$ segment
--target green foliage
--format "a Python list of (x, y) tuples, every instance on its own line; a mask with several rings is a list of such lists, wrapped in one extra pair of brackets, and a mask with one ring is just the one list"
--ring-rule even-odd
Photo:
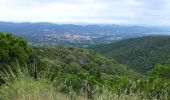
[(5, 64), (10, 63), (16, 61), (16, 59), (21, 63), (25, 63), (27, 61), (32, 50), (31, 47), (28, 46), (26, 41), (22, 38), (18, 37), (16, 37), (13, 35), (9, 33), (4, 33), (0, 32), (0, 62), (1, 64)]
[[(49, 78), (49, 73), (51, 73), (50, 68), (52, 67), (46, 67), (46, 69), (42, 70), (36, 70), (37, 77), (36, 79), (33, 75), (32, 77), (32, 69), (36, 69), (34, 65), (32, 66), (24, 66), (20, 67), (19, 65), (16, 65), (16, 67), (11, 67), (10, 66), (8, 70), (5, 69), (0, 71), (0, 75), (5, 82), (5, 84), (1, 85), (0, 88), (0, 99), (5, 100), (40, 100), (44, 99), (49, 100), (56, 100), (60, 99), (65, 100), (83, 100), (81, 99), (90, 100), (92, 99), (97, 100), (114, 100), (112, 99), (119, 100), (140, 100), (147, 99), (153, 100), (157, 99), (162, 100), (169, 100), (169, 84), (162, 85), (165, 82), (158, 78), (154, 80), (148, 81), (144, 81), (144, 80), (136, 82), (134, 80), (133, 82), (129, 80), (125, 76), (111, 82), (115, 82), (113, 83), (114, 88), (110, 89), (106, 87), (103, 85), (98, 84), (92, 87), (91, 88), (91, 84), (93, 84), (96, 82), (94, 78), (86, 78), (89, 77), (88, 73), (84, 72), (79, 73), (78, 76), (82, 77), (77, 80), (77, 76), (75, 75), (69, 74), (60, 74), (60, 76), (58, 76), (53, 80), (50, 76)], [(67, 80), (65, 80), (61, 77), (67, 77)], [(63, 81), (59, 82), (61, 78), (62, 80)], [(84, 80), (82, 79), (88, 79), (86, 80), (82, 81)], [(52, 73), (51, 75), (56, 73)], [(15, 69), (10, 69), (13, 68)]]
[[(170, 73), (169, 75), (170, 67), (170, 60), (166, 60), (163, 64), (157, 64), (150, 72), (148, 77), (143, 76), (129, 69), (125, 66), (118, 63), (114, 60), (101, 55), (91, 50), (62, 46), (50, 46), (34, 47), (33, 51), (35, 52), (31, 53), (31, 48), (27, 44), (22, 38), (18, 38), (10, 34), (0, 33), (0, 62), (2, 63), (9, 64), (9, 67), (0, 69), (0, 76), (1, 81), (0, 94), (0, 99), (17, 99), (22, 100), (35, 99), (35, 98), (40, 100), (43, 98), (51, 100), (62, 99), (83, 99), (81, 98), (90, 99), (104, 100), (121, 99), (153, 99), (166, 100), (170, 99), (169, 95), (170, 91)], [(135, 47), (130, 50), (132, 54), (127, 55), (127, 59), (131, 59), (130, 55), (139, 55), (138, 51), (143, 55), (147, 52), (144, 50), (151, 50), (153, 54), (152, 58), (151, 63), (157, 63), (157, 60), (161, 53), (156, 55), (155, 52), (157, 52), (159, 46), (164, 49), (161, 42), (157, 48), (156, 46), (156, 51), (152, 51), (151, 48), (155, 47), (152, 43), (150, 48), (146, 46), (147, 49), (140, 51), (140, 47)], [(15, 59), (18, 59), (22, 66), (21, 68), (19, 65), (12, 66), (11, 62), (15, 61)], [(28, 59), (30, 56), (30, 61), (27, 66), (23, 66)], [(118, 54), (125, 55), (126, 51), (122, 52), (117, 51)], [(146, 63), (151, 57), (145, 60), (147, 61), (142, 63)], [(133, 58), (137, 61), (140, 59)], [(133, 49), (135, 51), (132, 53)], [(138, 62), (134, 63), (137, 64)]]
[[(144, 80), (140, 81), (140, 83), (138, 87), (139, 88), (142, 90), (143, 90), (144, 94), (148, 94), (146, 96), (150, 98), (152, 97), (156, 97), (158, 99), (169, 100), (170, 99), (169, 94), (170, 96), (170, 76), (169, 72), (170, 70), (170, 66), (169, 68), (170, 64), (168, 63), (164, 64), (159, 64), (155, 65), (155, 66), (149, 73), (148, 79), (146, 80)], [(166, 97), (163, 99), (162, 96)]]
[(148, 36), (150, 37), (145, 37), (135, 38), (123, 40), (120, 41), (102, 45), (91, 47), (94, 50), (100, 53), (104, 54), (113, 58), (119, 63), (123, 64), (130, 68), (135, 70), (135, 71), (146, 74), (158, 63), (165, 63), (169, 57), (170, 55), (170, 51), (169, 53), (170, 47), (170, 37), (168, 36)]
[[(70, 91), (69, 87), (72, 86), (73, 90), (77, 92), (75, 93), (80, 93), (80, 88), (81, 88), (85, 87), (85, 83), (90, 87), (91, 91), (95, 88), (96, 85), (100, 86), (100, 87), (104, 86), (108, 88), (113, 89), (113, 87), (118, 88), (119, 86), (115, 84), (123, 83), (121, 84), (127, 83), (127, 81), (141, 77), (140, 75), (136, 73), (131, 70), (129, 70), (124, 66), (117, 63), (113, 60), (96, 53), (87, 49), (83, 49), (70, 47), (58, 46), (53, 46), (47, 47), (49, 46), (44, 46), (42, 47), (35, 47), (34, 50), (36, 53), (37, 57), (40, 61), (39, 62), (38, 67), (43, 68), (46, 66), (50, 65), (52, 70), (50, 71), (54, 73), (53, 77), (55, 81), (56, 80), (54, 84), (55, 84), (56, 87), (62, 85), (59, 90), (60, 91), (64, 93), (68, 93)], [(118, 83), (117, 82), (120, 78), (125, 77), (126, 79), (125, 81), (121, 81)], [(120, 87), (122, 90), (127, 87), (124, 84), (124, 87)], [(88, 92), (89, 96), (93, 94), (90, 92)], [(66, 85), (62, 86), (64, 81)]]
[(166, 64), (162, 65), (161, 64), (157, 64), (154, 68), (150, 73), (150, 76), (153, 77), (159, 78), (167, 80), (170, 80), (170, 64)]

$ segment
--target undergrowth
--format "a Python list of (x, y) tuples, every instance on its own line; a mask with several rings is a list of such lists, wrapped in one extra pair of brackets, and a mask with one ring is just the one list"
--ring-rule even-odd
[[(108, 89), (103, 86), (103, 87), (96, 86), (92, 91), (86, 82), (83, 84), (87, 87), (80, 89), (81, 92), (78, 94), (73, 90), (71, 86), (69, 88), (70, 91), (68, 93), (64, 93), (60, 92), (60, 89), (66, 85), (65, 82), (57, 86), (54, 86), (54, 82), (58, 80), (52, 80), (51, 75), (52, 77), (52, 73), (50, 73), (50, 67), (47, 68), (42, 71), (37, 70), (35, 65), (30, 66), (22, 67), (17, 64), (17, 66), (13, 67), (9, 66), (8, 68), (1, 70), (0, 75), (4, 83), (0, 88), (0, 100), (90, 100), (88, 99), (97, 100), (146, 100), (150, 99), (153, 100), (157, 100), (157, 95), (149, 97), (145, 92), (145, 94), (139, 90), (135, 90), (136, 86), (137, 83), (133, 83), (133, 84), (129, 90), (127, 89), (120, 93), (121, 92), (110, 90)], [(168, 100), (168, 95), (167, 91), (163, 91), (166, 92), (158, 98), (161, 100)], [(89, 91), (91, 94), (90, 98), (89, 96)]]

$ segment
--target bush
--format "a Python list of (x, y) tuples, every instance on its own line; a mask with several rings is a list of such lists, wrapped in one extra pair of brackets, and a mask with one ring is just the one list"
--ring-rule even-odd
[(2, 63), (4, 64), (14, 62), (16, 61), (16, 59), (21, 63), (26, 63), (24, 62), (28, 61), (29, 55), (31, 54), (32, 50), (32, 48), (31, 47), (27, 45), (27, 43), (23, 38), (19, 37), (17, 37), (9, 33), (4, 33), (0, 32), (0, 61), (1, 65)]

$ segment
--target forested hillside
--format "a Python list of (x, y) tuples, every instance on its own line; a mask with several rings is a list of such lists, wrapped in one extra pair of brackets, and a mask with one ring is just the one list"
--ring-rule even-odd
[[(71, 99), (72, 100), (92, 100), (90, 99), (99, 100), (132, 100), (152, 99), (169, 100), (170, 91), (169, 66), (169, 60), (166, 60), (166, 63), (162, 64), (157, 64), (149, 74), (147, 77), (140, 74), (130, 69), (124, 65), (118, 63), (113, 59), (107, 57), (88, 49), (83, 48), (79, 48), (64, 46), (43, 46), (33, 47), (29, 46), (25, 40), (17, 37), (11, 34), (1, 33), (0, 39), (1, 43), (0, 46), (1, 50), (0, 55), (1, 60), (0, 69), (0, 99), (5, 100), (43, 100), (41, 99), (50, 100), (56, 100), (60, 99), (65, 100)], [(18, 53), (12, 53), (16, 56), (10, 54), (11, 52), (17, 50)], [(9, 36), (12, 37), (9, 40)], [(15, 42), (11, 41), (15, 40)]]
[(66, 80), (67, 80), (67, 82), (72, 84), (73, 88), (77, 91), (79, 91), (79, 89), (85, 80), (89, 81), (90, 86), (94, 87), (96, 85), (100, 85), (105, 86), (110, 88), (113, 87), (117, 88), (119, 87), (118, 83), (120, 82), (122, 85), (126, 86), (128, 81), (137, 79), (142, 76), (133, 71), (128, 69), (124, 66), (119, 64), (113, 60), (100, 55), (92, 51), (90, 51), (86, 49), (75, 48), (71, 47), (57, 46), (50, 47), (46, 46), (43, 47), (37, 47), (34, 49), (38, 59), (41, 60), (38, 62), (41, 62), (39, 66), (43, 67), (50, 65), (52, 70), (51, 71), (55, 73), (55, 77), (57, 78), (58, 82), (62, 82)]
[(108, 44), (100, 45), (92, 47), (92, 49), (98, 52), (111, 57), (113, 58), (120, 63), (123, 64), (127, 65), (128, 67), (137, 71), (141, 73), (145, 73), (146, 74), (152, 69), (155, 64), (160, 63), (164, 63), (170, 56), (170, 37), (168, 36), (153, 36), (155, 37), (150, 36), (148, 37), (135, 38), (123, 40), (116, 42)]

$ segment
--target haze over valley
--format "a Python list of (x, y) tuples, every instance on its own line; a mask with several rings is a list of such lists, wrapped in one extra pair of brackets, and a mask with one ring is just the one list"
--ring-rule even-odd
[(92, 46), (93, 45), (110, 43), (114, 41), (130, 38), (140, 37), (147, 36), (157, 36), (170, 35), (170, 30), (169, 28), (159, 27), (137, 26), (113, 25), (106, 25), (98, 24), (84, 25), (64, 24), (60, 25), (62, 24), (44, 23), (46, 22), (38, 23), (20, 23), (4, 22), (0, 22), (0, 30), (4, 32), (8, 32), (13, 33), (18, 36), (21, 36), (28, 40), (31, 45), (42, 45), (46, 44), (51, 45), (56, 45), (60, 44), (71, 45), (82, 47)]

